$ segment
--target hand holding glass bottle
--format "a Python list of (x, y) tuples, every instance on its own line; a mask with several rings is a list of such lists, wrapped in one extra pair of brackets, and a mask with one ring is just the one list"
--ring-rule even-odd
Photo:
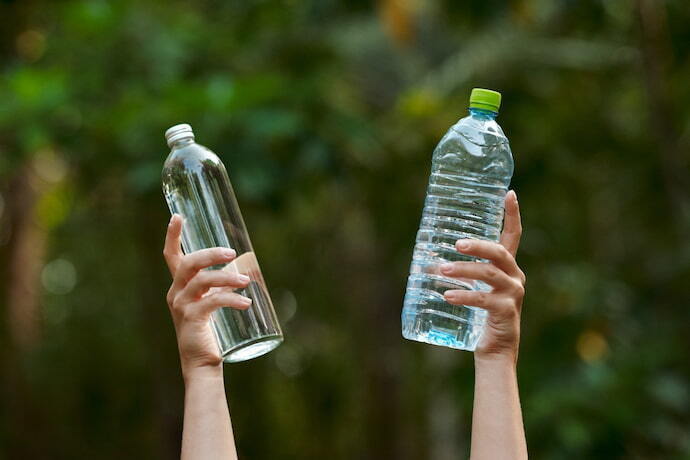
[(175, 327), (183, 374), (185, 378), (198, 373), (213, 374), (222, 362), (222, 357), (210, 324), (211, 313), (224, 306), (245, 311), (252, 303), (251, 299), (234, 292), (234, 289), (246, 288), (250, 281), (248, 276), (237, 273), (229, 273), (223, 270), (204, 270), (209, 267), (229, 263), (236, 259), (236, 251), (225, 248), (210, 248), (184, 255), (181, 249), (182, 219), (179, 215), (173, 215), (168, 226), (164, 250), (164, 256), (173, 280), (167, 295), (167, 301)]
[(163, 169), (163, 190), (171, 213), (181, 215), (181, 234), (178, 239), (187, 255), (207, 251), (211, 248), (225, 248), (236, 252), (237, 259), (220, 261), (203, 269), (220, 273), (203, 276), (222, 280), (228, 274), (240, 274), (249, 278), (248, 282), (239, 293), (252, 299), (252, 305), (242, 311), (232, 308), (218, 308), (211, 313), (211, 325), (217, 339), (222, 359), (227, 362), (243, 361), (260, 356), (272, 350), (282, 342), (283, 336), (264, 280), (255, 255), (225, 167), (218, 157), (208, 149), (196, 143), (191, 127), (187, 124), (175, 125), (166, 132), (166, 139), (171, 150)]

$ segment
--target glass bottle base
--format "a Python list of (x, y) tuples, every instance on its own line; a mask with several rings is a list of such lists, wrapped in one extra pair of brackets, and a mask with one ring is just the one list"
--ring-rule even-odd
[(241, 362), (255, 358), (265, 354), (271, 351), (280, 345), (283, 341), (283, 335), (270, 335), (246, 341), (235, 346), (223, 353), (223, 361), (227, 363)]

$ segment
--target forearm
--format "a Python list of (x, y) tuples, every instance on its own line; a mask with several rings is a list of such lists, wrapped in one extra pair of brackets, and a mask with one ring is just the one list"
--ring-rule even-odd
[(471, 460), (520, 460), (528, 458), (526, 442), (522, 418), (518, 389), (515, 361), (510, 358), (475, 358), (475, 387), (471, 450)]
[(200, 460), (221, 458), (228, 459), (237, 459), (237, 456), (223, 381), (222, 366), (216, 370), (199, 375), (185, 376), (185, 398), (184, 423), (181, 460)]

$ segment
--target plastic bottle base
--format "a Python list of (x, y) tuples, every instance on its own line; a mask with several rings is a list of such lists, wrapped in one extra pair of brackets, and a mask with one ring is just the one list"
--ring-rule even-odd
[(426, 310), (414, 315), (403, 315), (402, 334), (404, 338), (433, 345), (468, 351), (474, 351), (478, 343), (484, 328), (484, 322), (472, 323), (463, 318), (455, 317), (445, 313)]

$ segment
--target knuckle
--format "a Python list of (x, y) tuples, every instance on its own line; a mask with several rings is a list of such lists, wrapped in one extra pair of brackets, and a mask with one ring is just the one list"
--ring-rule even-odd
[(166, 295), (166, 301), (170, 307), (172, 307), (174, 303), (175, 295), (175, 291), (174, 293), (172, 286), (168, 291)]
[(496, 278), (499, 274), (500, 271), (496, 267), (492, 265), (488, 265), (486, 270), (487, 272), (487, 277), (492, 279)]
[(179, 266), (179, 270), (185, 272), (183, 271), (187, 271), (190, 267), (192, 261), (190, 256), (188, 255), (184, 255), (180, 261)]
[(454, 304), (458, 303), (458, 296), (456, 291), (454, 290), (449, 290), (445, 292), (445, 296), (449, 303)]
[(218, 248), (213, 248), (209, 249), (206, 255), (204, 263), (209, 264), (214, 263), (223, 259), (224, 257), (224, 248), (216, 247)]
[(237, 283), (238, 282), (238, 278), (236, 274), (220, 271), (216, 271), (209, 279), (209, 283), (218, 286), (225, 286)]
[(213, 279), (213, 272), (201, 271), (197, 273), (196, 273), (192, 279), (195, 283), (196, 284), (204, 286), (205, 285), (209, 284)]
[(200, 280), (197, 276), (195, 276), (190, 279), (189, 280), (183, 288), (182, 290), (188, 292), (186, 293), (192, 294), (196, 293), (200, 288), (201, 285)]
[(186, 283), (182, 289), (185, 290), (195, 290), (198, 286), (200, 279), (200, 278), (197, 274), (187, 279)]
[(176, 312), (185, 311), (184, 304), (182, 297), (180, 293), (176, 294), (178, 295), (175, 295), (171, 304), (171, 309)]
[(204, 300), (205, 306), (210, 307), (220, 306), (223, 302), (225, 295), (223, 291), (212, 293), (205, 297)]
[(517, 282), (514, 288), (514, 293), (516, 297), (522, 299), (520, 298), (524, 297), (525, 291), (525, 289), (523, 285)]
[(488, 295), (483, 292), (478, 294), (477, 299), (477, 306), (484, 307), (488, 306)]
[(502, 259), (510, 259), (512, 256), (506, 247), (499, 245), (498, 256)]

